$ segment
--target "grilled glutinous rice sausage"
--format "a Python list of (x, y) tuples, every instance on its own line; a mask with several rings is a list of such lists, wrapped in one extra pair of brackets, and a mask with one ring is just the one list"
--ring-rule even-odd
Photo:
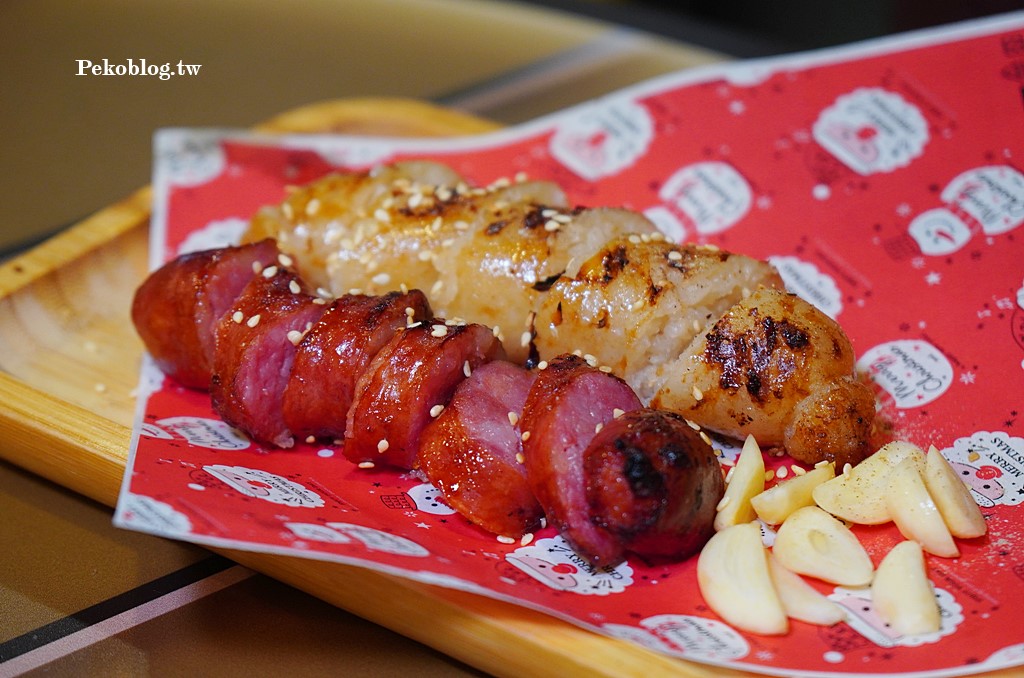
[[(802, 461), (858, 462), (865, 454), (874, 413), (872, 391), (856, 379), (849, 340), (828, 316), (784, 291), (784, 283), (771, 264), (715, 248), (669, 243), (644, 216), (619, 209), (570, 208), (559, 187), (549, 182), (499, 181), (485, 187), (471, 187), (449, 168), (433, 162), (407, 162), (355, 173), (333, 175), (296, 190), (282, 204), (265, 208), (254, 217), (248, 239), (277, 238), (306, 278), (339, 294), (354, 289), (375, 292), (404, 286), (425, 289), (438, 315), (464, 318), (495, 328), (511, 361), (529, 365), (569, 352), (586, 355), (620, 375), (646, 403), (677, 411), (709, 430), (738, 440), (753, 432), (763, 448), (781, 447)], [(760, 330), (749, 327), (736, 334), (739, 313), (760, 313)], [(786, 324), (801, 327), (799, 333), (775, 334), (772, 329)], [(792, 341), (799, 334), (809, 341)]]
[(533, 315), (538, 299), (551, 282), (587, 258), (611, 237), (628, 233), (656, 234), (655, 225), (641, 215), (618, 209), (570, 209), (563, 191), (555, 183), (534, 181), (498, 181), (486, 187), (471, 187), (445, 166), (428, 162), (407, 162), (349, 174), (334, 174), (293, 191), (283, 203), (261, 209), (254, 217), (246, 239), (275, 238), (309, 283), (338, 295), (355, 290), (375, 294), (404, 287), (425, 290), (438, 316), (467, 319), (495, 328), (511, 360), (524, 364), (530, 355)]

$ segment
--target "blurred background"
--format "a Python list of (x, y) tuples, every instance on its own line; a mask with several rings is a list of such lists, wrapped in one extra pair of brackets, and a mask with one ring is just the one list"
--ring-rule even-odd
[[(149, 0), (143, 3), (120, 0), (6, 0), (0, 4), (0, 136), (0, 201), (5, 207), (0, 228), (0, 257), (11, 254), (123, 197), (148, 181), (152, 131), (163, 126), (248, 126), (296, 106), (339, 97), (393, 96), (423, 99), (466, 110), (510, 125), (660, 74), (723, 59), (749, 58), (811, 49), (1024, 8), (1024, 0), (824, 0), (305, 0), (288, 4), (266, 0)], [(198, 75), (179, 78), (78, 76), (77, 60), (103, 61), (123, 65), (128, 59), (201, 65)]]

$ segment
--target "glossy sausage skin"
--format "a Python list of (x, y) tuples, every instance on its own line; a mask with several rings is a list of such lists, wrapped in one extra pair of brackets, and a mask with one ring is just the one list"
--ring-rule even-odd
[(602, 562), (616, 563), (630, 551), (649, 561), (678, 561), (697, 553), (712, 535), (716, 507), (725, 491), (723, 475), (715, 452), (681, 416), (667, 411), (644, 408), (628, 412), (606, 424), (590, 443), (583, 455), (587, 502), (592, 520), (596, 527), (611, 534), (616, 548), (600, 555)]
[(292, 333), (305, 333), (327, 308), (315, 302), (317, 298), (302, 292), (298, 277), (290, 272), (279, 270), (273, 275), (255, 274), (217, 326), (216, 347), (210, 390), (213, 406), (224, 421), (243, 430), (255, 440), (286, 448), (293, 446), (294, 438), (283, 417), (282, 400), (296, 350)]
[(641, 403), (633, 390), (621, 379), (590, 366), (584, 359), (567, 353), (552, 360), (545, 369), (539, 371), (527, 398), (520, 424), (524, 435), (524, 454), (531, 488), (544, 510), (549, 524), (553, 525), (578, 553), (596, 566), (605, 566), (619, 551), (610, 533), (597, 527), (591, 519), (586, 490), (583, 455), (598, 429), (614, 419), (617, 414), (641, 408)]
[(354, 399), (347, 418), (344, 454), (350, 461), (366, 466), (378, 463), (408, 469), (416, 468), (419, 439), (423, 430), (438, 410), (446, 405), (466, 373), (488, 362), (505, 357), (502, 345), (489, 328), (478, 324), (446, 325), (443, 320), (436, 319), (402, 329), (380, 350), (356, 384)]
[(392, 292), (381, 296), (345, 295), (336, 299), (298, 344), (289, 380), (283, 396), (283, 412), (286, 423), (296, 436), (302, 438), (309, 436), (343, 439), (348, 410), (352, 402), (356, 382), (379, 350), (402, 328), (411, 322), (419, 322), (432, 316), (425, 294), (416, 289), (406, 292)]
[(208, 389), (212, 373), (215, 331), (218, 322), (253, 275), (255, 266), (260, 269), (275, 262), (278, 252), (274, 241), (270, 239), (239, 247), (231, 247), (188, 253), (175, 258), (151, 273), (136, 291), (131, 310), (132, 320), (140, 337), (159, 368), (180, 385), (200, 389)]
[(539, 527), (543, 512), (529, 485), (523, 460), (521, 434), (518, 420), (534, 377), (530, 372), (510, 362), (493, 361), (478, 368), (459, 385), (449, 404), (439, 416), (427, 426), (420, 441), (419, 462), (429, 481), (443, 492), (447, 503), (472, 522), (494, 534), (517, 538)]

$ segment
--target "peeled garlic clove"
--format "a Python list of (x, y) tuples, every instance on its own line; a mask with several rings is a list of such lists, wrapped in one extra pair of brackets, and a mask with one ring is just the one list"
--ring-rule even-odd
[(818, 506), (841, 519), (858, 524), (881, 524), (891, 521), (885, 498), (890, 474), (893, 468), (905, 459), (912, 458), (923, 468), (925, 463), (924, 452), (915, 445), (900, 441), (896, 441), (887, 444), (857, 465), (815, 488), (812, 495)]
[(926, 486), (952, 536), (960, 538), (974, 538), (986, 534), (987, 527), (983, 514), (971, 494), (969, 489), (942, 454), (932, 445), (927, 452), (924, 478)]
[(767, 551), (763, 545), (759, 526), (752, 522), (725, 527), (714, 535), (703, 548), (698, 558), (697, 575), (700, 592), (711, 609), (731, 625), (743, 630), (764, 635), (784, 635), (789, 629), (788, 618), (773, 584), (768, 568)]
[(905, 541), (896, 545), (880, 562), (871, 588), (874, 606), (880, 618), (901, 635), (914, 635), (938, 632), (941, 623), (940, 610), (931, 584), (927, 577), (922, 547), (914, 541)]
[(913, 458), (907, 458), (895, 467), (891, 473), (886, 496), (886, 503), (893, 520), (903, 536), (917, 542), (928, 552), (938, 556), (951, 558), (959, 556), (959, 551), (945, 522), (934, 501), (929, 493), (920, 469)]
[(715, 530), (721, 530), (727, 527), (752, 521), (756, 516), (750, 504), (751, 498), (764, 490), (765, 476), (765, 468), (760, 448), (753, 436), (747, 436), (735, 465), (731, 471), (723, 498), (719, 504), (714, 523)]
[(821, 626), (830, 626), (844, 619), (845, 615), (840, 606), (830, 600), (807, 582), (799, 575), (786, 568), (769, 552), (768, 560), (769, 570), (777, 593), (787, 614), (790, 618)]
[(873, 567), (870, 558), (857, 538), (844, 524), (817, 506), (809, 506), (794, 511), (778, 529), (773, 546), (773, 553), (782, 565), (794, 572), (814, 577), (832, 583), (845, 586), (864, 586), (871, 582)]
[(774, 525), (780, 524), (795, 510), (815, 503), (812, 495), (814, 488), (834, 477), (834, 464), (828, 463), (813, 469), (802, 475), (798, 475), (777, 484), (752, 498), (751, 504), (758, 517), (767, 523)]

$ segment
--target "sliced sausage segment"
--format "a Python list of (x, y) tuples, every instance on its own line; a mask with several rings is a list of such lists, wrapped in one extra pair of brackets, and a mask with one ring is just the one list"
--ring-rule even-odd
[(530, 485), (545, 511), (548, 520), (578, 552), (596, 566), (604, 566), (616, 551), (613, 537), (591, 521), (583, 462), (584, 452), (600, 426), (604, 426), (619, 414), (641, 408), (641, 403), (631, 388), (620, 378), (592, 367), (582, 358), (568, 353), (556, 358), (538, 374), (525, 403), (521, 425), (524, 437), (524, 453)]
[(379, 463), (409, 469), (416, 467), (419, 441), (423, 429), (447, 404), (459, 383), (475, 368), (490, 361), (505, 358), (504, 349), (490, 328), (477, 324), (449, 325), (439, 318), (402, 329), (376, 355), (357, 383), (352, 405), (348, 413), (344, 453), (349, 460), (365, 466)]
[(352, 401), (356, 382), (378, 351), (402, 328), (410, 323), (424, 320), (432, 316), (426, 296), (419, 289), (406, 292), (393, 292), (379, 296), (345, 295), (335, 300), (299, 343), (283, 400), (283, 414), (286, 423), (297, 437), (313, 436), (340, 439), (344, 436), (347, 414)]
[(611, 421), (598, 432), (584, 453), (585, 490), (591, 518), (595, 525), (615, 538), (610, 544), (616, 547), (600, 554), (601, 562), (619, 562), (628, 550), (650, 561), (682, 560), (699, 551), (712, 534), (716, 508), (724, 492), (723, 474), (715, 452), (680, 415), (666, 411), (646, 408), (629, 412)]
[(144, 344), (159, 368), (181, 385), (202, 389), (209, 388), (213, 364), (215, 331), (217, 323), (253, 275), (254, 266), (260, 269), (276, 260), (278, 251), (273, 240), (268, 239), (240, 247), (227, 247), (183, 254), (152, 272), (134, 294), (131, 312), (132, 320)]
[(283, 270), (273, 271), (274, 266), (260, 274), (254, 275), (217, 326), (215, 354), (210, 388), (213, 405), (224, 421), (245, 431), (255, 440), (286, 448), (294, 444), (293, 436), (284, 420), (282, 408), (283, 395), (301, 334), (309, 329), (325, 311), (327, 306), (317, 303), (317, 298), (301, 291), (301, 284), (296, 274)]
[(521, 434), (518, 423), (534, 376), (528, 371), (508, 361), (493, 361), (478, 368), (458, 386), (449, 404), (439, 416), (425, 428), (420, 441), (419, 462), (429, 481), (442, 491), (447, 502), (470, 521), (495, 534), (518, 538), (539, 526), (543, 512), (529, 485), (523, 460)]

